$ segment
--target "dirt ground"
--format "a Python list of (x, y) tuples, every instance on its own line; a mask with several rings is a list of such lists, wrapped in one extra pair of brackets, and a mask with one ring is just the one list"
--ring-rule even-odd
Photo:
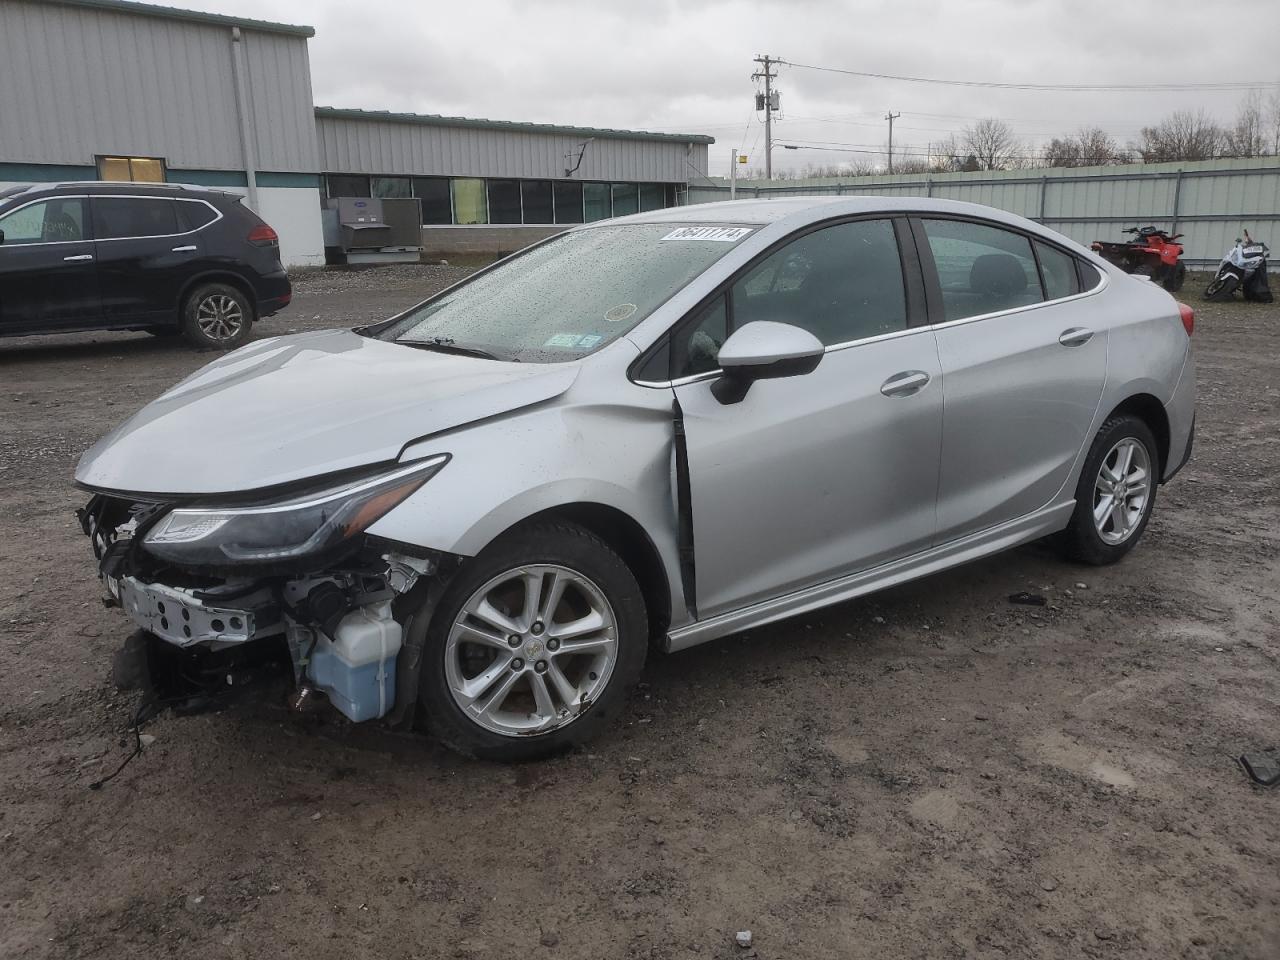
[[(586, 751), (551, 762), (513, 767), (463, 761), (421, 738), (297, 719), (277, 706), (241, 707), (219, 715), (158, 719), (146, 729), (156, 739), (119, 778), (95, 793), (87, 785), (120, 763), (134, 698), (112, 690), (110, 658), (129, 630), (121, 613), (103, 608), (89, 550), (71, 515), (85, 498), (70, 482), (77, 456), (99, 435), (208, 358), (141, 334), (0, 341), (0, 957), (625, 958), (1280, 958), (1280, 791), (1249, 786), (1233, 758), (1243, 751), (1280, 750), (1280, 307), (1196, 304), (1201, 399), (1195, 460), (1161, 495), (1145, 541), (1123, 564), (1105, 571), (1068, 566), (1040, 544), (803, 618), (652, 661), (625, 720)], [(299, 276), (293, 307), (261, 326), (263, 335), (384, 317), (460, 271), (435, 267)], [(1006, 597), (1024, 589), (1048, 596), (1047, 608), (1012, 606)], [(736, 931), (753, 931), (751, 951), (734, 945)]]

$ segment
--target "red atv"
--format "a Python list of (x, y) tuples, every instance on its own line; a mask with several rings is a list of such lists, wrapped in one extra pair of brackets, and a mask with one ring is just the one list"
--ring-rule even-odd
[(1166, 290), (1176, 293), (1183, 285), (1186, 274), (1186, 266), (1182, 261), (1183, 247), (1178, 241), (1182, 234), (1171, 235), (1153, 226), (1130, 228), (1123, 232), (1136, 235), (1134, 240), (1121, 242), (1093, 241), (1091, 248), (1107, 260), (1129, 273), (1150, 277), (1153, 282), (1161, 283)]

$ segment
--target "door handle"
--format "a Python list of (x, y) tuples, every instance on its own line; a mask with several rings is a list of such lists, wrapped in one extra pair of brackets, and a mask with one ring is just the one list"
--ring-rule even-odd
[(1080, 346), (1085, 344), (1091, 340), (1094, 335), (1094, 331), (1080, 327), (1074, 327), (1068, 329), (1061, 334), (1058, 342), (1064, 346)]
[(82, 255), (68, 256), (63, 258), (64, 262), (87, 261), (91, 261), (94, 259), (93, 255), (86, 254)]
[(172, 248), (172, 252), (193, 252), (198, 249), (196, 245), (185, 245)]
[(887, 397), (903, 397), (912, 395), (918, 392), (930, 382), (930, 376), (923, 371), (915, 370), (896, 374), (884, 382), (879, 391)]

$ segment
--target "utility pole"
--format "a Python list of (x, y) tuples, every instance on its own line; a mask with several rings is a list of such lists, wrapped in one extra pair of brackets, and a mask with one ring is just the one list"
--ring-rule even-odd
[(734, 147), (731, 156), (730, 179), (730, 200), (736, 199), (736, 188), (738, 157), (738, 148)]
[(755, 58), (755, 62), (761, 65), (761, 69), (754, 73), (750, 79), (756, 80), (764, 79), (764, 93), (763, 98), (757, 97), (758, 110), (762, 101), (766, 115), (765, 124), (765, 165), (766, 179), (771, 179), (771, 150), (772, 146), (771, 125), (771, 114), (777, 107), (777, 96), (772, 89), (772, 81), (777, 75), (771, 71), (780, 62), (766, 54)]
[(893, 175), (893, 124), (895, 119), (901, 116), (901, 113), (894, 113), (891, 111), (886, 114), (885, 118), (889, 123), (888, 152), (888, 171), (889, 175)]

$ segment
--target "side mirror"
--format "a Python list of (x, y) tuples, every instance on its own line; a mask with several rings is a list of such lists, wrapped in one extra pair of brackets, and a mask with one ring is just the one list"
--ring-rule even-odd
[(739, 403), (756, 380), (781, 378), (807, 374), (815, 370), (825, 353), (824, 345), (811, 333), (795, 325), (768, 321), (754, 321), (735, 331), (725, 342), (717, 355), (723, 376), (713, 383), (711, 389), (715, 398), (723, 404)]

